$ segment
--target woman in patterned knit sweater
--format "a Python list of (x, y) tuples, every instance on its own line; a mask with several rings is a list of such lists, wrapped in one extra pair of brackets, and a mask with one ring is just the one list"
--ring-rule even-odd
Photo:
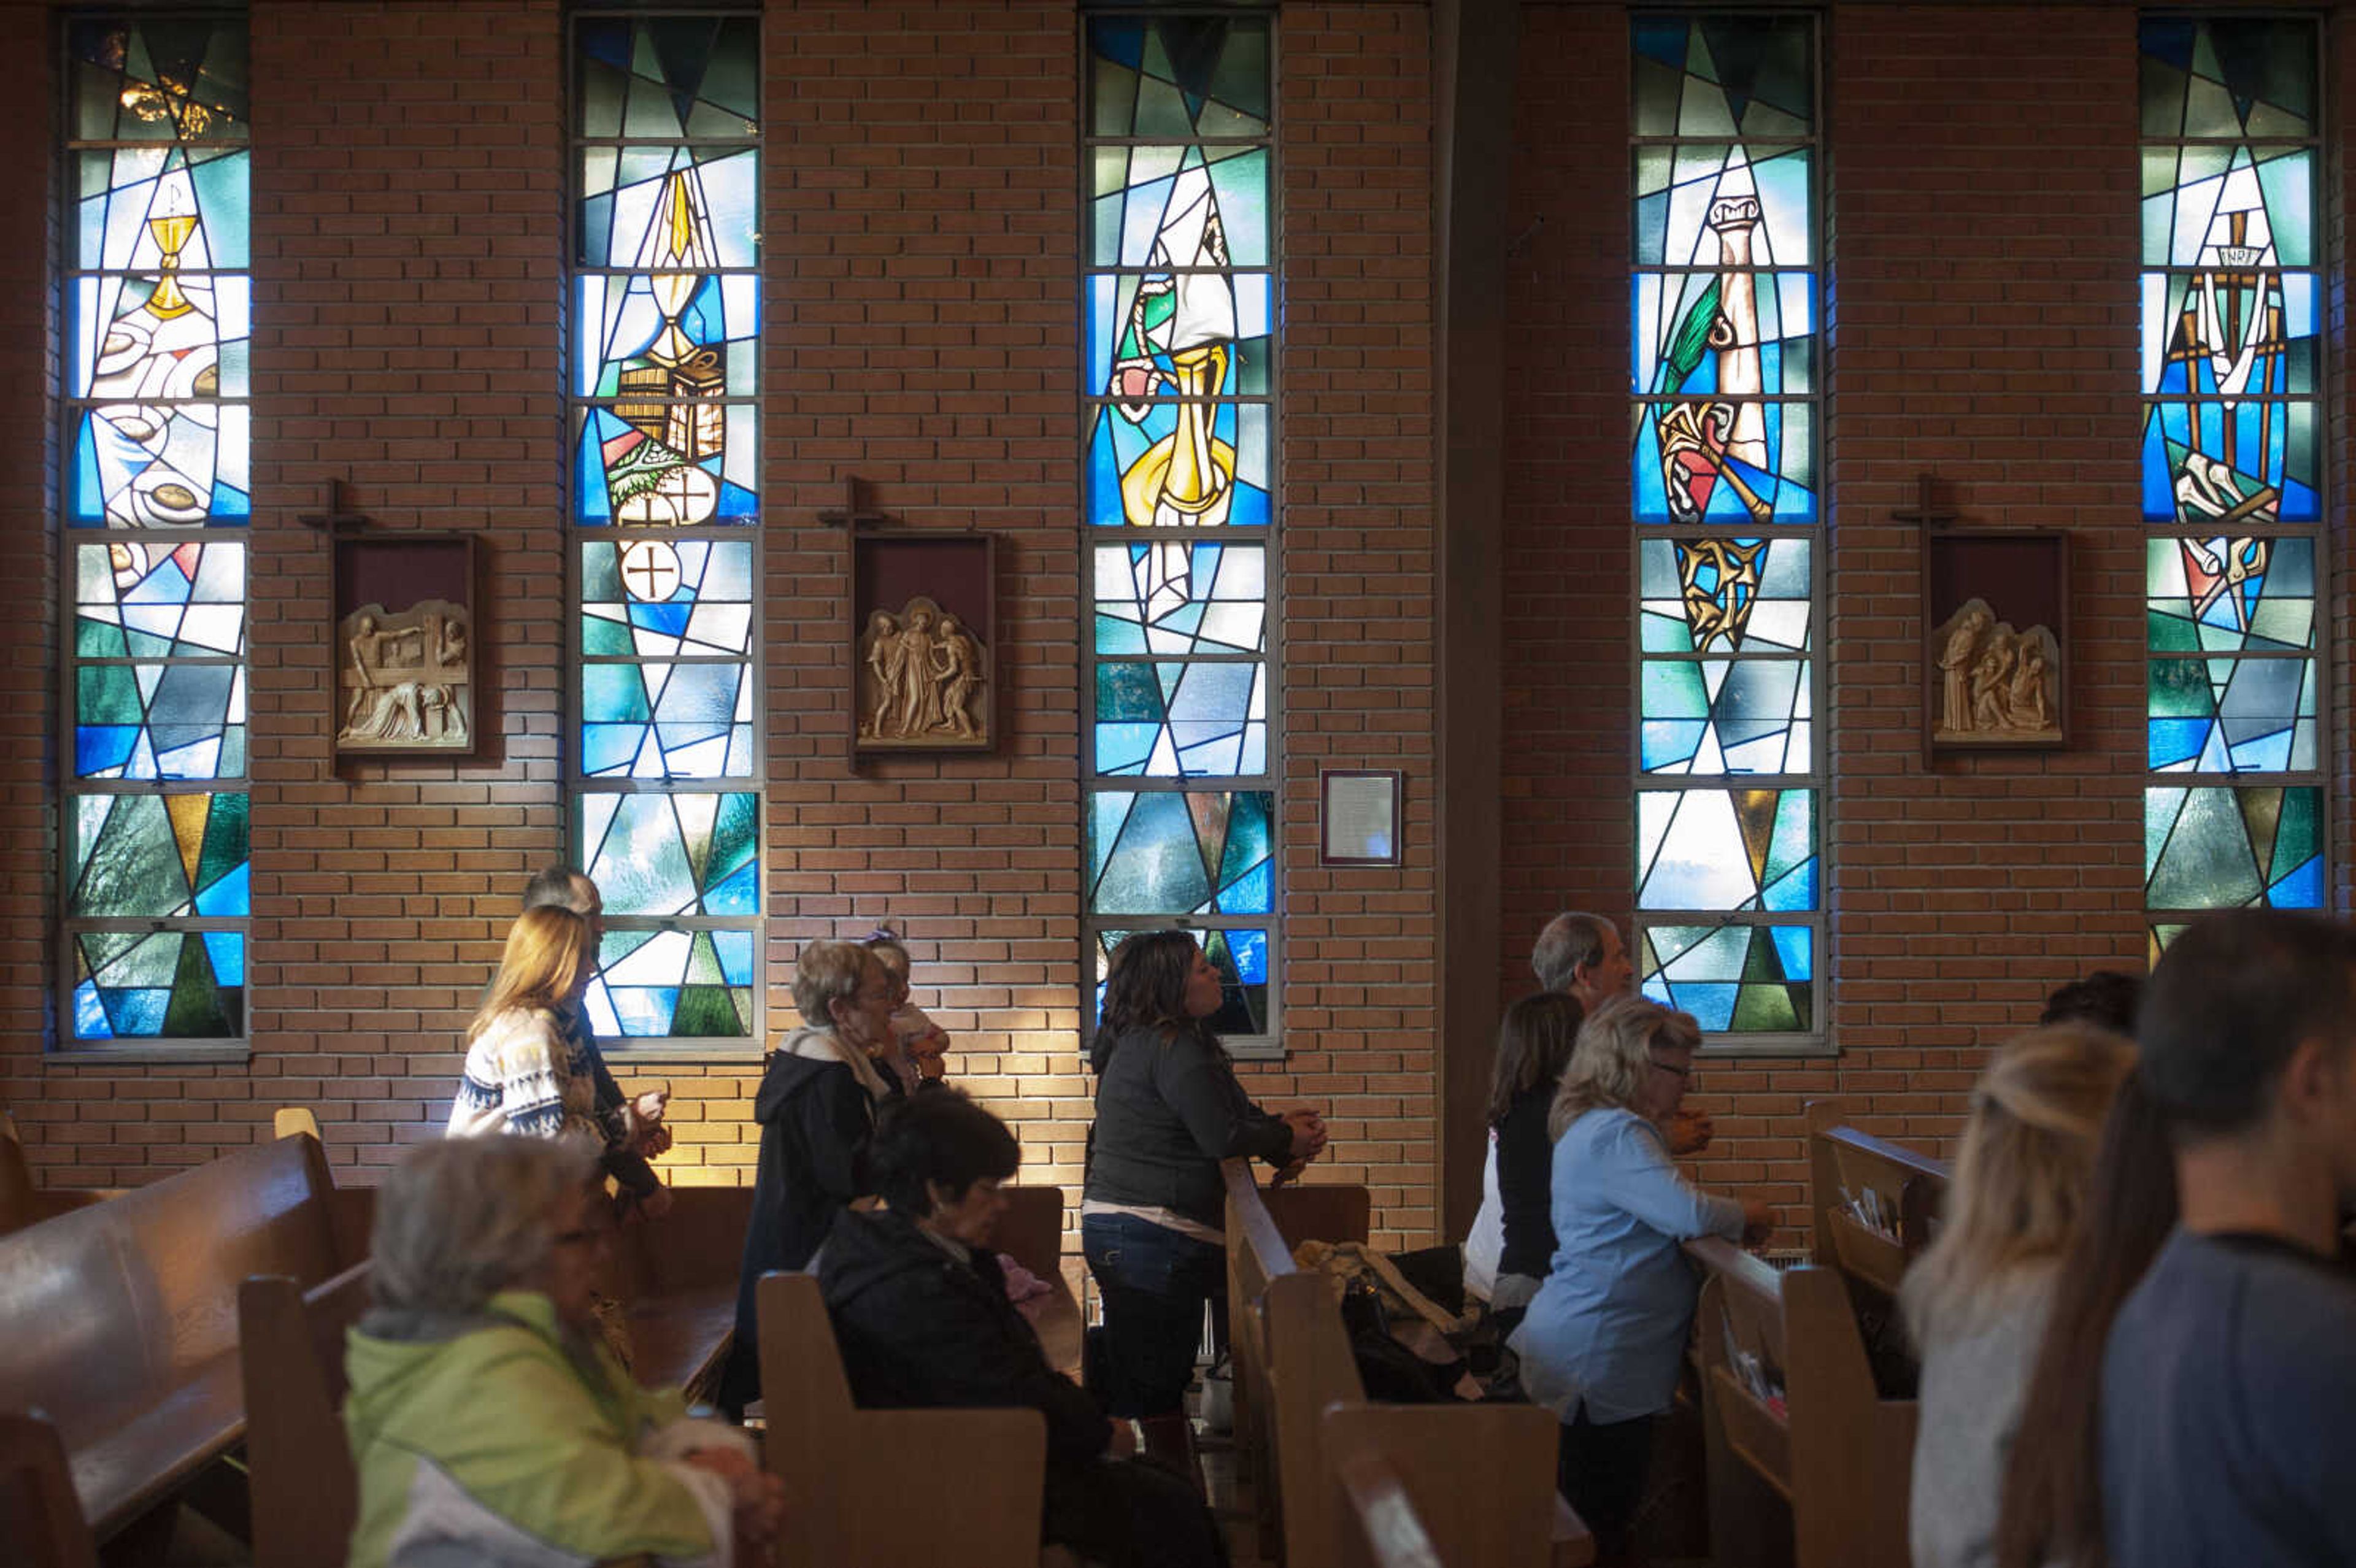
[(563, 1018), (576, 1006), (594, 971), (586, 920), (567, 908), (545, 905), (524, 912), (510, 932), (498, 972), (468, 1032), (466, 1065), (446, 1131), (454, 1136), (511, 1133), (528, 1136), (576, 1138), (601, 1152), (607, 1141), (595, 1115), (594, 1081), (571, 1071)]

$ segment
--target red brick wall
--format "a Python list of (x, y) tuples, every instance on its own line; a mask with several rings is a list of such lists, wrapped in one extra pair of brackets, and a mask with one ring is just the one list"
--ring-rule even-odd
[[(53, 624), (11, 623), (8, 873), (0, 901), (0, 1084), (50, 1182), (132, 1183), (262, 1135), (277, 1104), (316, 1108), (336, 1162), (359, 1181), (441, 1125), (462, 1057), (457, 1043), (529, 871), (562, 853), (564, 98), (562, 8), (553, 2), (315, 5), (255, 5), (252, 1055), (240, 1064), (78, 1065), (40, 1052), (55, 849), (38, 803), (36, 725), (55, 733)], [(1035, 1178), (1076, 1186), (1088, 1108), (1078, 1062), (1079, 944), (1076, 20), (1069, 3), (806, 3), (769, 7), (765, 211), (768, 1009), (784, 1025), (794, 952), (810, 937), (862, 933), (883, 913), (909, 926), (919, 997), (958, 1039), (954, 1071), (1023, 1133)], [(1245, 1071), (1262, 1099), (1330, 1106), (1341, 1177), (1372, 1182), (1387, 1233), (1419, 1233), (1433, 1216), (1430, 108), (1426, 12), (1413, 5), (1286, 8), (1282, 162), (1288, 251), (1284, 759), (1289, 1061)], [(328, 549), (295, 520), (337, 475), (380, 528), (479, 528), (488, 548), (487, 757), (477, 764), (329, 766)], [(1000, 750), (989, 756), (847, 763), (842, 537), (815, 520), (856, 474), (869, 501), (909, 526), (989, 528), (1000, 535)], [(675, 1180), (749, 1180), (753, 1064), (617, 1061), (620, 1073), (672, 1082)], [(1403, 873), (1315, 869), (1314, 774), (1326, 763), (1407, 768), (1412, 859)], [(47, 435), (43, 261), (10, 251), (0, 421), (29, 458)], [(0, 481), (0, 517), (29, 549), (48, 549), (46, 464), (23, 462)], [(0, 110), (15, 147), (49, 144), (48, 89), (36, 79)], [(39, 232), (52, 199), (37, 179), (7, 193), (16, 233)], [(10, 7), (11, 38), (44, 37), (41, 8)], [(37, 76), (46, 46), (15, 52)]]
[[(2142, 967), (2143, 561), (2137, 505), (2137, 90), (2134, 6), (1837, 5), (1824, 20), (1831, 402), (1825, 451), (1830, 492), (1831, 802), (1831, 1031), (1837, 1060), (1709, 1062), (1693, 1095), (1719, 1122), (1705, 1179), (1755, 1186), (1797, 1221), (1806, 1182), (1797, 1115), (1805, 1100), (1837, 1094), (1863, 1126), (1926, 1148), (1945, 1146), (1988, 1048), (2033, 1019), (2048, 989), (2092, 967)], [(1582, 906), (1625, 919), (1632, 902), (1625, 352), (1627, 13), (1615, 6), (1527, 6), (1517, 97), (1517, 231), (1536, 224), (1510, 267), (1520, 356), (1509, 373), (1508, 520), (1510, 554), (1508, 731), (1526, 743), (1507, 757), (1505, 996), (1528, 989), (1526, 945), (1553, 910)], [(1891, 518), (1926, 471), (1964, 522), (2060, 527), (2072, 530), (2070, 750), (1922, 762), (1918, 531)]]

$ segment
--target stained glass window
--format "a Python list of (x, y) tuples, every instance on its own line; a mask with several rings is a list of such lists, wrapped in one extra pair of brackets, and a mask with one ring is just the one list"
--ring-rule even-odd
[(1086, 18), (1085, 203), (1083, 527), (1091, 558), (1084, 666), (1087, 944), (1100, 982), (1112, 947), (1127, 932), (1183, 923), (1196, 929), (1227, 984), (1220, 1032), (1271, 1044), (1278, 1030), (1272, 979), (1277, 904), (1270, 593), (1275, 576), (1274, 496), (1277, 290), (1273, 212), (1272, 27), (1267, 14), (1168, 15), (1125, 10)]
[(1820, 688), (1814, 612), (1819, 578), (1817, 79), (1814, 23), (1797, 16), (1674, 14), (1633, 19), (1632, 476), (1639, 633), (1635, 902), (1639, 984), (1648, 997), (1692, 1013), (1718, 1045), (1764, 1049), (1819, 1039), (1823, 926)]
[(242, 16), (142, 13), (135, 16), (75, 16), (66, 25), (68, 184), (61, 399), (67, 429), (61, 480), (72, 763), (64, 815), (65, 1037), (76, 1044), (227, 1042), (242, 1040), (249, 893), (246, 613), (251, 305), (246, 22)]
[(2320, 552), (2319, 130), (2318, 35), (2308, 18), (2149, 16), (2141, 22), (2143, 516), (2147, 522), (2147, 749), (2146, 898), (2154, 955), (2195, 911), (2254, 904), (2319, 909), (2325, 888), (2318, 598)]
[(574, 227), (569, 391), (573, 442), (571, 493), (577, 641), (572, 834), (575, 860), (600, 886), (606, 912), (601, 970), (585, 1004), (601, 1037), (755, 1040), (761, 1037), (760, 866), (757, 418), (759, 331), (759, 27), (754, 14), (583, 14), (573, 19)]

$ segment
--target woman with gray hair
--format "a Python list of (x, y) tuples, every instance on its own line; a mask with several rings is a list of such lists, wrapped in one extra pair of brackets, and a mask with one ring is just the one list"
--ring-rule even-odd
[(890, 1086), (876, 1059), (889, 1045), (897, 990), (875, 954), (856, 942), (821, 940), (806, 944), (798, 959), (792, 992), (804, 1023), (787, 1033), (767, 1058), (752, 1114), (762, 1134), (753, 1206), (743, 1253), (735, 1336), (718, 1396), (722, 1408), (734, 1414), (759, 1394), (756, 1285), (763, 1273), (802, 1271), (826, 1238), (836, 1215), (869, 1189), (863, 1165), (878, 1107), (890, 1096)]
[(1646, 1478), (1653, 1417), (1670, 1406), (1697, 1300), (1698, 1284), (1678, 1250), (1683, 1241), (1711, 1234), (1745, 1241), (1764, 1238), (1773, 1221), (1765, 1204), (1701, 1193), (1678, 1176), (1661, 1129), (1679, 1107), (1701, 1035), (1692, 1017), (1624, 994), (1598, 1006), (1582, 1023), (1547, 1120), (1553, 1139), (1551, 1216), (1557, 1243), (1548, 1271), (1513, 1339), (1526, 1390), (1561, 1420), (1558, 1488), (1594, 1533), (1603, 1560), (1622, 1556)]
[(601, 1251), (612, 1222), (591, 1147), (561, 1141), (455, 1138), (418, 1147), (379, 1190), (372, 1237), (372, 1308), (348, 1334), (346, 1422), (360, 1485), (351, 1568), (396, 1568), (445, 1563), (562, 1568), (626, 1557), (696, 1566), (761, 1561), (784, 1516), (782, 1484), (761, 1472), (744, 1435), (714, 1423), (689, 1420), (679, 1394), (640, 1390), (600, 1342), (592, 1313)]

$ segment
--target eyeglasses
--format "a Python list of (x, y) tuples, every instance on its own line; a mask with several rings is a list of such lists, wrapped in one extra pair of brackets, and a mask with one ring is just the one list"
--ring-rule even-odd
[(1655, 1059), (1650, 1059), (1652, 1066), (1663, 1072), (1670, 1073), (1681, 1079), (1689, 1079), (1693, 1071), (1690, 1066), (1681, 1068)]

